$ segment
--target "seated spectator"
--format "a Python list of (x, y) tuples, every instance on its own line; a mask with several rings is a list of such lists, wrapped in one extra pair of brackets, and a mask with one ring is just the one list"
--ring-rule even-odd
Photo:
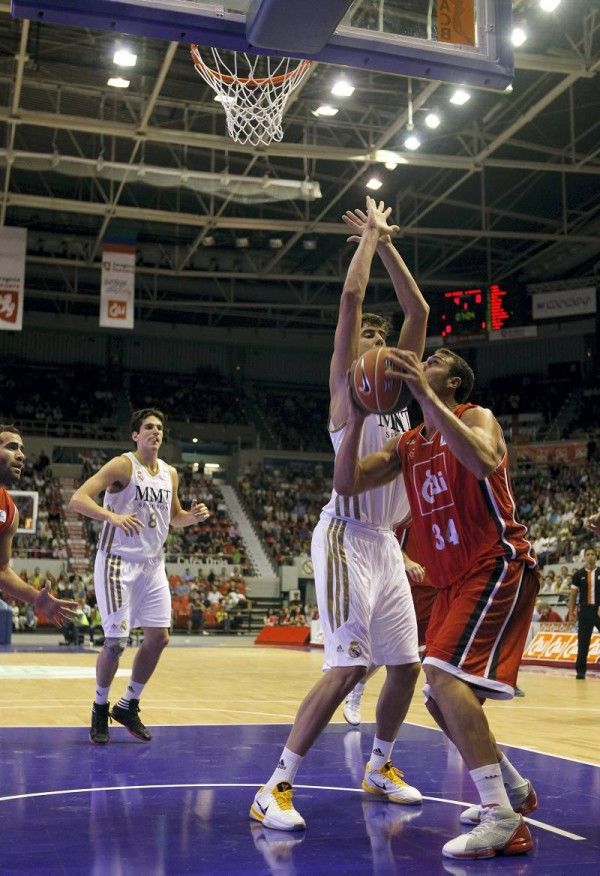
[(549, 604), (541, 600), (536, 604), (538, 605), (539, 621), (542, 623), (564, 623), (563, 619), (557, 612), (553, 610)]

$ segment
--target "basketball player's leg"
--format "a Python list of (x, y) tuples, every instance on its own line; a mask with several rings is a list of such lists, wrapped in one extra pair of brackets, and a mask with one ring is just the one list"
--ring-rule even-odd
[(519, 564), (498, 559), (489, 561), (476, 574), (443, 592), (436, 604), (431, 621), (424, 664), (427, 680), (426, 694), (436, 702), (429, 709), (461, 753), (479, 793), (481, 802), (477, 816), (466, 823), (483, 822), (480, 833), (461, 835), (445, 845), (444, 854), (450, 857), (477, 857), (481, 843), (492, 843), (495, 852), (522, 852), (531, 849), (531, 839), (520, 817), (513, 812), (514, 799), (509, 799), (510, 785), (522, 783), (521, 791), (534, 803), (528, 811), (538, 805), (533, 790), (501, 753), (490, 730), (482, 705), (483, 697), (511, 699), (537, 590), (537, 580)]
[(131, 623), (133, 627), (141, 626), (144, 632), (144, 638), (136, 653), (133, 663), (131, 675), (124, 693), (111, 711), (111, 716), (125, 726), (133, 736), (143, 741), (150, 741), (151, 735), (139, 718), (139, 702), (146, 684), (154, 672), (164, 649), (169, 641), (169, 629), (171, 614), (171, 601), (164, 563), (155, 561), (143, 564), (135, 564), (136, 568), (131, 587)]
[(94, 575), (95, 591), (105, 637), (104, 643), (96, 661), (96, 688), (92, 711), (90, 734), (91, 741), (97, 744), (105, 744), (109, 742), (110, 736), (108, 727), (109, 719), (109, 691), (118, 667), (120, 658), (127, 644), (129, 632), (129, 593), (128, 564), (122, 562), (120, 557), (98, 552), (95, 560)]
[(294, 808), (292, 802), (292, 786), (303, 758), (331, 719), (335, 711), (371, 665), (368, 589), (369, 584), (348, 561), (355, 549), (353, 533), (345, 533), (338, 527), (339, 521), (320, 520), (313, 534), (312, 554), (317, 602), (324, 635), (325, 663), (329, 668), (311, 689), (301, 704), (277, 766), (269, 779), (256, 793), (249, 815), (269, 827), (285, 830), (303, 829), (306, 825), (303, 818)]
[(381, 668), (376, 664), (372, 664), (367, 670), (364, 676), (354, 687), (346, 697), (344, 702), (343, 715), (348, 724), (355, 726), (361, 724), (361, 704), (367, 682)]
[(371, 626), (371, 636), (374, 661), (386, 665), (386, 678), (378, 699), (376, 710), (376, 732), (362, 786), (365, 791), (382, 796), (395, 803), (416, 804), (423, 802), (419, 790), (404, 782), (401, 773), (392, 764), (392, 752), (400, 727), (406, 716), (420, 671), (416, 617), (413, 603), (399, 548), (395, 540), (382, 538), (381, 552), (383, 560), (384, 573), (373, 604)]

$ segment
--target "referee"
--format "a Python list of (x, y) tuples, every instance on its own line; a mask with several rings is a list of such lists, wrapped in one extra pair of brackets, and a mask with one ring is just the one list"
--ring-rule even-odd
[(576, 615), (576, 602), (579, 598), (578, 639), (578, 649), (576, 665), (576, 678), (581, 680), (585, 679), (587, 664), (587, 658), (591, 637), (594, 627), (600, 632), (600, 570), (597, 566), (597, 552), (592, 548), (587, 548), (584, 553), (585, 566), (573, 574), (568, 608), (569, 612), (568, 616), (570, 620), (574, 620)]

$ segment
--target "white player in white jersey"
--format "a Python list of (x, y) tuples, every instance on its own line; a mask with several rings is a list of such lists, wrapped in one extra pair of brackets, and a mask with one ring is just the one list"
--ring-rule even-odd
[[(329, 667), (303, 701), (277, 766), (270, 779), (257, 791), (249, 815), (267, 827), (285, 830), (302, 829), (307, 825), (292, 803), (293, 781), (303, 758), (333, 716), (336, 709), (373, 664), (386, 665), (387, 673), (377, 707), (377, 731), (362, 785), (364, 791), (395, 803), (418, 804), (423, 800), (418, 790), (406, 784), (391, 760), (392, 747), (411, 700), (419, 671), (416, 618), (401, 551), (392, 528), (408, 515), (408, 503), (402, 481), (352, 498), (332, 494), (313, 533), (312, 554), (319, 611), (324, 630), (325, 660)], [(351, 241), (358, 243), (343, 288), (330, 368), (330, 432), (336, 453), (348, 418), (347, 371), (356, 358), (371, 347), (385, 344), (386, 321), (362, 310), (372, 259), (377, 251), (387, 269), (405, 317), (398, 345), (422, 356), (429, 309), (409, 271), (391, 241), (390, 233), (399, 229), (386, 223), (391, 210), (367, 197), (367, 213), (358, 210), (343, 216), (352, 233)], [(364, 443), (377, 453), (390, 437), (410, 428), (406, 412), (392, 415), (370, 415), (363, 436)]]
[[(109, 743), (109, 715), (128, 729), (137, 738), (148, 742), (152, 737), (139, 718), (139, 701), (142, 691), (155, 669), (163, 649), (168, 644), (171, 619), (171, 600), (162, 551), (170, 526), (181, 528), (205, 520), (210, 514), (203, 503), (193, 504), (190, 511), (184, 511), (179, 501), (177, 471), (157, 457), (163, 438), (164, 416), (159, 410), (149, 408), (134, 412), (131, 421), (132, 438), (137, 450), (113, 458), (78, 488), (70, 502), (70, 509), (103, 523), (98, 543), (94, 574), (96, 596), (106, 640), (96, 664), (96, 695), (92, 710), (90, 737), (95, 744)], [(143, 627), (144, 639), (134, 658), (131, 675), (125, 694), (109, 713), (109, 689), (128, 641), (130, 628)], [(94, 498), (104, 491), (104, 500), (101, 508)]]

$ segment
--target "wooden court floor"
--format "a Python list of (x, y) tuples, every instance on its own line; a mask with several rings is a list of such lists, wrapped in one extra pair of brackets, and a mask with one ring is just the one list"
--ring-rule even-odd
[[(215, 639), (215, 646), (167, 648), (158, 668), (144, 692), (141, 703), (143, 721), (150, 725), (263, 724), (292, 723), (299, 703), (321, 671), (322, 651), (259, 647), (252, 644), (230, 647)], [(519, 681), (527, 696), (508, 702), (488, 702), (486, 709), (490, 724), (500, 742), (600, 764), (598, 728), (600, 721), (600, 677), (589, 676), (586, 681), (576, 681), (573, 672), (522, 670)], [(0, 657), (0, 665), (6, 673), (15, 672), (17, 677), (0, 676), (0, 726), (87, 726), (94, 688), (93, 671), (96, 654), (83, 652), (35, 653), (4, 653)], [(382, 669), (369, 683), (363, 700), (362, 721), (373, 722), (376, 699), (385, 674)], [(419, 683), (407, 721), (426, 726), (435, 726), (423, 704)], [(114, 680), (111, 700), (115, 700), (124, 691), (127, 674)], [(121, 662), (121, 670), (129, 669), (135, 652), (129, 648)], [(71, 671), (88, 674), (86, 678), (70, 678)], [(344, 721), (340, 709), (333, 720)], [(65, 672), (66, 678), (56, 678), (57, 672)]]

